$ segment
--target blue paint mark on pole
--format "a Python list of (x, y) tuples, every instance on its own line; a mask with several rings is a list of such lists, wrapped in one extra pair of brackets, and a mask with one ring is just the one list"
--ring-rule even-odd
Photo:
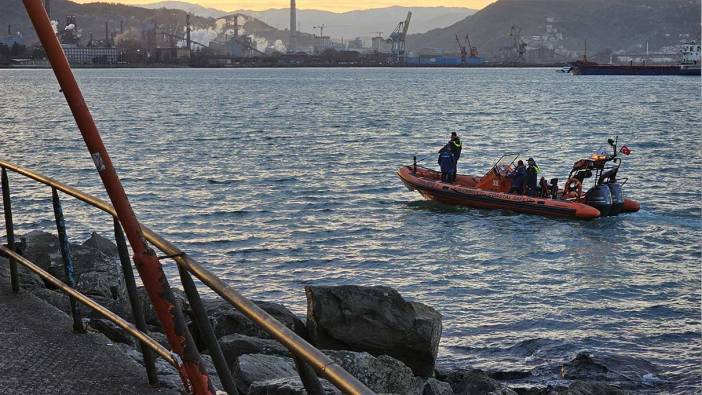
[[(52, 187), (52, 199), (59, 241), (60, 249), (64, 265), (64, 270), (66, 277), (67, 283), (71, 288), (75, 288), (75, 284), (74, 269), (72, 260), (70, 253), (69, 243), (67, 238), (64, 218), (60, 201), (57, 190)], [(73, 331), (79, 333), (85, 333), (85, 329), (83, 326), (80, 315), (76, 307), (76, 302), (74, 298), (70, 298), (70, 306), (73, 319)]]

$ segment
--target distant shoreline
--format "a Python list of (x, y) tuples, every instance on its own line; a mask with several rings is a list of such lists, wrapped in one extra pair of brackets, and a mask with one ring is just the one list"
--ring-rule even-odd
[[(559, 68), (565, 66), (565, 62), (555, 64), (534, 64), (516, 65), (500, 64), (473, 66), (447, 65), (383, 65), (379, 64), (359, 65), (312, 64), (298, 65), (263, 65), (249, 64), (218, 66), (198, 66), (163, 64), (158, 64), (140, 65), (136, 64), (122, 65), (72, 65), (72, 69), (160, 69), (164, 68), (183, 69), (225, 69), (248, 68), (275, 69), (273, 68), (384, 68), (398, 68), (402, 69), (415, 68), (431, 68), (472, 69), (518, 68)], [(0, 65), (0, 69), (51, 69), (50, 65)]]

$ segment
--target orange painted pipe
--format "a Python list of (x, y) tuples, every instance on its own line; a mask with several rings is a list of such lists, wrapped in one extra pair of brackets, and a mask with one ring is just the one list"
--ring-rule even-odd
[(186, 334), (187, 328), (181, 317), (176, 317), (175, 299), (162, 268), (153, 250), (148, 248), (140, 226), (112, 163), (73, 74), (67, 59), (52, 27), (47, 13), (41, 0), (22, 0), (45, 51), (87, 147), (134, 253), (134, 260), (138, 271), (173, 351), (181, 357), (183, 363), (179, 370), (186, 390), (199, 394), (215, 394), (197, 349), (186, 343)]

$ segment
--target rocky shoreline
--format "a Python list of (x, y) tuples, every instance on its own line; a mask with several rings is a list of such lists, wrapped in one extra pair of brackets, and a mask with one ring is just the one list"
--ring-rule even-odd
[[(614, 394), (665, 390), (660, 382), (644, 383), (646, 378), (659, 380), (652, 374), (656, 367), (651, 366), (633, 374), (621, 374), (614, 362), (582, 351), (560, 366), (559, 379), (545, 383), (533, 379), (539, 371), (485, 371), (468, 367), (446, 370), (436, 366), (442, 327), (441, 314), (429, 306), (413, 301), (406, 301), (395, 289), (378, 286), (309, 286), (304, 289), (307, 300), (307, 316), (302, 320), (281, 304), (267, 301), (254, 301), (263, 309), (318, 348), (377, 393), (422, 395), (445, 394)], [(240, 392), (244, 394), (306, 394), (296, 371), (295, 363), (286, 348), (223, 300), (203, 298), (203, 303)], [(111, 241), (94, 233), (84, 243), (70, 245), (75, 268), (76, 289), (133, 323), (116, 246)], [(66, 281), (57, 236), (42, 232), (32, 232), (23, 236), (22, 254), (55, 276)], [(88, 329), (103, 333), (123, 352), (141, 364), (142, 356), (134, 339), (110, 322), (80, 304), (80, 312)], [(23, 289), (28, 290), (68, 314), (70, 310), (68, 299), (61, 293), (51, 289), (36, 275), (20, 266), (20, 277)], [(168, 348), (167, 342), (143, 289), (139, 288), (150, 336)], [(180, 379), (175, 369), (159, 359), (157, 365), (159, 379), (164, 386), (180, 388)], [(193, 331), (193, 336), (215, 385), (219, 385), (217, 375), (203, 340)], [(176, 296), (183, 301), (183, 311), (186, 318), (191, 314), (185, 295), (176, 289)], [(326, 394), (340, 393), (330, 382), (322, 380)]]

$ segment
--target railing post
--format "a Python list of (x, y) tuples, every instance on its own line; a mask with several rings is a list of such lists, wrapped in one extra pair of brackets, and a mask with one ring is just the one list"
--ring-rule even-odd
[(308, 395), (324, 395), (325, 392), (314, 369), (308, 364), (298, 356), (295, 356), (294, 359), (297, 371)]
[[(115, 239), (117, 247), (129, 300), (135, 325), (142, 332), (147, 333), (146, 323), (142, 306), (137, 293), (137, 289), (125, 237), (117, 218), (113, 218)], [(159, 383), (155, 366), (155, 357), (152, 349), (141, 342), (141, 350), (149, 384), (155, 387), (159, 386)]]
[[(59, 241), (59, 245), (62, 257), (64, 268), (64, 272), (66, 276), (66, 282), (68, 286), (75, 289), (75, 280), (73, 262), (70, 253), (70, 249), (66, 231), (65, 223), (59, 196), (57, 190), (52, 187), (52, 201)], [(69, 296), (71, 314), (73, 318), (73, 330), (77, 333), (86, 333), (82, 323), (80, 314), (77, 309), (75, 299)]]
[[(15, 245), (14, 228), (12, 214), (10, 194), (9, 186), (9, 182), (6, 169), (3, 167), (1, 171), (1, 180), (3, 204), (6, 231), (7, 235), (7, 247), (15, 252)], [(15, 294), (19, 292), (19, 281), (17, 263), (12, 257), (8, 257), (10, 266), (11, 282), (12, 289)]]
[(188, 271), (180, 265), (178, 265), (179, 273), (183, 287), (190, 304), (193, 314), (193, 319), (201, 336), (203, 337), (206, 343), (224, 390), (230, 395), (239, 395), (229, 367), (220, 347), (205, 310), (194, 282)]

